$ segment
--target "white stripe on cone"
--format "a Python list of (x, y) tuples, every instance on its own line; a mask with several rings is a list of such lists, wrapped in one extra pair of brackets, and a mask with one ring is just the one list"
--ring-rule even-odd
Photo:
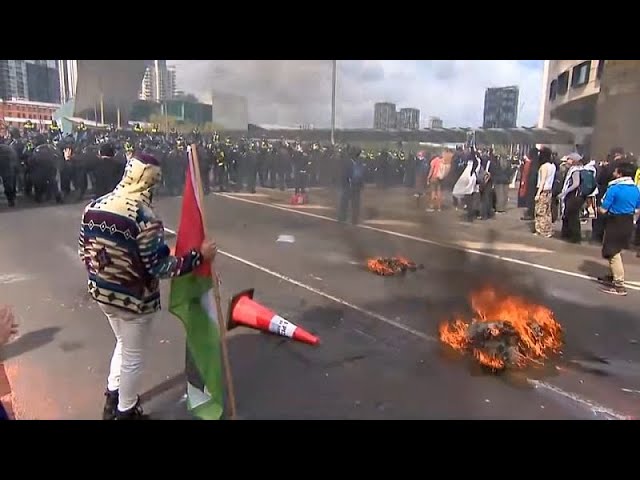
[(276, 334), (287, 337), (292, 338), (297, 326), (282, 317), (278, 315), (274, 315), (270, 321), (269, 327), (269, 331)]

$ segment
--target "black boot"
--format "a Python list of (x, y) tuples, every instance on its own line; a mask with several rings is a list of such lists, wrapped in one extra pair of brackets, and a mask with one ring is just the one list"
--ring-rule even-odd
[(131, 408), (123, 412), (116, 409), (116, 420), (147, 420), (149, 415), (145, 415), (141, 406), (140, 405), (140, 400), (138, 397), (136, 404)]
[(106, 390), (105, 395), (106, 399), (103, 411), (103, 420), (116, 420), (116, 415), (117, 407), (119, 399), (119, 394), (118, 390), (112, 391)]

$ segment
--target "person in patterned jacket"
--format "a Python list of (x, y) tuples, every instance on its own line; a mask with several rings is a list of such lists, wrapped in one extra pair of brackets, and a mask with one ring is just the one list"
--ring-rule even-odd
[(172, 256), (164, 240), (164, 226), (152, 208), (153, 191), (160, 183), (161, 171), (158, 161), (152, 156), (140, 152), (128, 161), (123, 178), (113, 191), (92, 201), (84, 210), (79, 237), (79, 254), (88, 271), (88, 291), (107, 317), (116, 338), (116, 343), (110, 365), (103, 419), (108, 420), (144, 419), (138, 392), (151, 322), (161, 307), (160, 301), (159, 280), (185, 275), (205, 261), (212, 261), (216, 252), (216, 244), (206, 240), (199, 250), (193, 250), (181, 257)]

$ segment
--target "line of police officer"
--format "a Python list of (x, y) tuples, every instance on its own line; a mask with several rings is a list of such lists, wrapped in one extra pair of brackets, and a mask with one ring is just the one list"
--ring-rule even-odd
[(10, 135), (0, 147), (0, 174), (9, 206), (15, 205), (16, 192), (21, 192), (39, 202), (55, 199), (59, 203), (73, 194), (82, 199), (91, 182), (94, 195), (101, 195), (111, 190), (121, 178), (127, 159), (138, 151), (145, 151), (157, 157), (163, 168), (163, 193), (170, 195), (179, 195), (183, 187), (187, 160), (186, 145), (196, 143), (205, 194), (212, 189), (255, 192), (256, 185), (278, 189), (294, 188), (297, 193), (303, 193), (308, 186), (320, 185), (342, 187), (345, 154), (363, 166), (364, 182), (375, 182), (382, 187), (402, 183), (408, 186), (415, 184), (416, 160), (412, 153), (407, 160), (403, 151), (382, 151), (377, 154), (344, 146), (323, 147), (318, 143), (303, 144), (299, 141), (242, 138), (234, 142), (231, 138), (221, 139), (219, 134), (202, 134), (196, 130), (185, 137), (173, 129), (164, 135), (155, 124), (148, 133), (136, 123), (131, 131), (117, 130), (112, 126), (106, 131), (90, 130), (82, 123), (77, 126), (73, 135), (64, 136), (54, 120), (47, 134), (38, 133), (28, 121), (22, 134), (16, 129), (11, 130)]

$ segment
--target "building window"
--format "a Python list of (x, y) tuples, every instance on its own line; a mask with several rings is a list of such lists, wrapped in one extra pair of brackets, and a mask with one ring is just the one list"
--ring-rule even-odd
[(585, 85), (589, 82), (591, 61), (587, 61), (575, 66), (572, 73), (571, 86), (573, 88), (577, 88)]
[(549, 100), (553, 101), (556, 99), (557, 93), (557, 80), (553, 80), (550, 85), (549, 92)]
[(600, 60), (599, 59), (596, 73), (596, 77), (598, 80), (601, 79), (604, 69), (605, 64), (605, 60)]
[(557, 95), (564, 95), (567, 93), (569, 85), (569, 71), (566, 71), (559, 75), (557, 81), (558, 81), (557, 86)]

